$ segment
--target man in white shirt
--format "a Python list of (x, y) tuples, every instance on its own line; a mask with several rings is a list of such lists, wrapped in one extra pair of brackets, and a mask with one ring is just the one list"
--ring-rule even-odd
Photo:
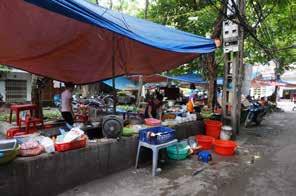
[(72, 126), (74, 123), (72, 107), (72, 92), (74, 88), (74, 85), (71, 83), (65, 83), (65, 87), (66, 87), (64, 91), (62, 92), (61, 97), (61, 111), (63, 119), (67, 122), (65, 123), (67, 123)]

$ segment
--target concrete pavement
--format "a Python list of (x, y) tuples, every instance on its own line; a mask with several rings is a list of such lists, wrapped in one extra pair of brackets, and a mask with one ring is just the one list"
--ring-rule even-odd
[(257, 135), (258, 139), (248, 139), (258, 146), (258, 152), (260, 152), (261, 158), (255, 161), (254, 167), (245, 174), (227, 186), (219, 189), (219, 195), (232, 196), (238, 195), (255, 196), (291, 196), (296, 195), (296, 141), (296, 113), (289, 112), (289, 113), (274, 113), (262, 129), (258, 128), (252, 129)]
[(238, 140), (239, 145), (238, 154), (232, 157), (223, 157), (213, 154), (213, 159), (212, 163), (206, 166), (203, 171), (195, 176), (190, 175), (194, 170), (198, 168), (204, 167), (194, 156), (189, 159), (182, 161), (170, 161), (163, 165), (162, 170), (159, 176), (153, 178), (151, 175), (151, 165), (146, 165), (139, 169), (130, 169), (80, 186), (59, 195), (62, 196), (74, 195), (85, 196), (118, 196), (131, 196), (150, 195), (155, 196), (210, 195), (265, 195), (269, 196), (278, 195), (295, 195), (296, 191), (296, 131), (296, 113), (272, 113), (260, 126), (242, 130)]

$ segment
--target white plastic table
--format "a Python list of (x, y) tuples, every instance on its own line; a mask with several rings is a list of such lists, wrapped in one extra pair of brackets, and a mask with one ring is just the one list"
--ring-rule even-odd
[(135, 168), (138, 168), (138, 162), (140, 154), (141, 147), (145, 147), (151, 149), (153, 153), (152, 173), (152, 176), (154, 176), (156, 175), (156, 171), (158, 162), (158, 154), (159, 150), (178, 143), (178, 141), (179, 140), (175, 139), (169, 142), (157, 145), (153, 145), (142, 141), (139, 141), (137, 152), (137, 154)]

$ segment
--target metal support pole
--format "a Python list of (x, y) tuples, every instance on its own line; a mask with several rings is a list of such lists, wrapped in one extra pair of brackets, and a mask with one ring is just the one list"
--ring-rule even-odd
[(136, 106), (139, 107), (140, 105), (142, 92), (143, 84), (143, 77), (141, 74), (139, 77), (139, 84), (137, 85), (139, 85), (137, 97), (137, 101)]
[(115, 46), (116, 48), (115, 43), (115, 35), (113, 32), (112, 37), (112, 80), (113, 96), (113, 113), (116, 114), (116, 109), (117, 99), (117, 95), (115, 83), (115, 73), (116, 75), (115, 70), (115, 51), (116, 53)]

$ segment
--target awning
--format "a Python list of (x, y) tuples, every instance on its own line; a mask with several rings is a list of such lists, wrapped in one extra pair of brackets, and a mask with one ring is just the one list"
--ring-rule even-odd
[(264, 86), (271, 86), (288, 87), (296, 87), (296, 84), (289, 83), (280, 79), (276, 80), (265, 80), (253, 79), (251, 82), (251, 86), (254, 88), (256, 88)]
[(204, 80), (202, 76), (200, 74), (188, 73), (190, 74), (186, 74), (175, 76), (167, 76), (169, 79), (174, 80), (175, 80), (188, 83), (201, 84), (207, 84), (208, 82)]
[[(122, 76), (120, 77), (115, 78), (115, 88), (119, 90), (138, 90), (139, 87), (138, 86), (135, 82), (127, 78), (127, 77)], [(108, 79), (110, 80), (101, 81), (106, 84), (107, 84), (107, 85), (112, 87), (112, 79)]]
[(143, 84), (144, 83), (154, 83), (167, 82), (168, 80), (169, 79), (165, 76), (163, 76), (158, 74), (154, 74), (152, 75), (146, 75), (142, 76), (137, 75), (133, 76), (128, 76), (128, 78), (135, 81), (139, 81), (140, 79), (140, 77), (142, 77)]
[(115, 76), (124, 75), (139, 74), (146, 75), (169, 70), (194, 59), (201, 53), (209, 53), (215, 50), (215, 45), (213, 40), (170, 28), (113, 11), (87, 2), (83, 0), (27, 0), (27, 2), (20, 0), (1, 1), (0, 12), (0, 58), (0, 64), (5, 64), (56, 80), (81, 84), (94, 82), (112, 77), (112, 63), (115, 63)]

